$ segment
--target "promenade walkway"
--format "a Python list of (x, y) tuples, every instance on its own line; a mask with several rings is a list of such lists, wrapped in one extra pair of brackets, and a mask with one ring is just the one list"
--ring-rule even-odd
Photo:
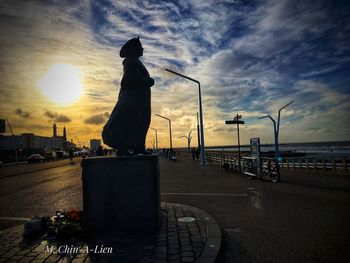
[(252, 179), (246, 176), (227, 172), (219, 166), (210, 165), (203, 166), (191, 160), (179, 158), (176, 163), (161, 158), (161, 184), (162, 200), (168, 202), (176, 202), (190, 205), (205, 210), (214, 217), (221, 227), (223, 240), (219, 257), (216, 262), (346, 262), (350, 256), (348, 248), (350, 244), (350, 228), (348, 223), (350, 219), (350, 178), (346, 176), (339, 176), (312, 172), (282, 171), (281, 183), (274, 183)]

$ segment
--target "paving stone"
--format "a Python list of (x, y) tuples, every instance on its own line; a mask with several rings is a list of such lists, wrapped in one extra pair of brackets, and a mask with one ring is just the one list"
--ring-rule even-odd
[(166, 259), (167, 257), (167, 253), (156, 253), (154, 257), (156, 260), (159, 259)]
[(187, 252), (191, 252), (192, 250), (192, 246), (181, 246), (181, 251)]
[(176, 255), (180, 253), (178, 252), (180, 252), (178, 248), (171, 248), (168, 250), (168, 254), (171, 255)]
[(26, 257), (28, 256), (24, 257), (20, 260), (17, 262), (22, 263), (27, 263), (31, 262), (34, 258), (35, 257)]
[(84, 257), (80, 258), (75, 258), (70, 262), (73, 263), (83, 263), (85, 259)]
[(194, 257), (193, 252), (181, 252), (181, 256), (184, 257), (193, 257), (193, 255)]
[(183, 257), (181, 258), (183, 263), (188, 262), (194, 262), (195, 261), (194, 257)]

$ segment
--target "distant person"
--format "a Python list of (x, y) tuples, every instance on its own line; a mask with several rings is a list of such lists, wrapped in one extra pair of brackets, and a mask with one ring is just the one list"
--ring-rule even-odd
[(145, 149), (145, 139), (150, 124), (151, 116), (151, 92), (150, 88), (154, 85), (154, 80), (150, 76), (145, 66), (139, 59), (143, 54), (143, 48), (139, 38), (132, 38), (123, 45), (120, 51), (120, 57), (125, 58), (123, 62), (124, 72), (121, 82), (121, 86), (116, 106), (114, 108), (108, 121), (104, 127), (102, 134), (103, 142), (107, 145), (118, 150), (117, 153), (118, 156), (138, 154), (149, 154)]
[(70, 149), (69, 152), (69, 156), (70, 160), (73, 160), (74, 156), (74, 153), (72, 149)]
[(200, 152), (198, 148), (197, 148), (195, 152), (196, 159), (199, 160), (199, 156)]
[(196, 154), (195, 148), (192, 148), (191, 155), (192, 153), (192, 159), (195, 160)]
[(99, 156), (103, 156), (104, 155), (104, 151), (102, 146), (99, 146), (96, 152), (96, 155)]

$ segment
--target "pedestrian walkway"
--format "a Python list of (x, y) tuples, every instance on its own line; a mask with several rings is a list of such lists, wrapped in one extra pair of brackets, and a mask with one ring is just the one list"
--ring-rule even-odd
[(75, 263), (82, 262), (167, 262), (200, 262), (207, 263), (214, 262), (220, 248), (221, 240), (221, 235), (220, 228), (212, 217), (202, 210), (189, 206), (171, 203), (162, 203), (161, 224), (159, 232), (152, 236), (148, 236), (117, 234), (110, 234), (102, 236), (97, 236), (85, 242), (79, 241), (63, 243), (49, 242), (44, 239), (43, 233), (38, 235), (34, 238), (29, 239), (23, 236), (23, 225), (8, 229), (0, 232), (0, 262), (71, 262)]

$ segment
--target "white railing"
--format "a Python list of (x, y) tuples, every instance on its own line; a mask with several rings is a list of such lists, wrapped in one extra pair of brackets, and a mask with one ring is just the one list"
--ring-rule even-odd
[[(350, 169), (350, 157), (347, 157), (321, 157), (317, 158), (307, 157), (296, 157), (283, 158), (280, 162), (280, 168), (285, 169), (296, 169), (313, 170), (328, 171), (344, 173), (348, 173)], [(229, 153), (221, 151), (207, 151), (206, 154), (207, 162), (213, 164), (219, 165), (223, 165), (226, 163), (230, 165), (230, 167), (238, 167), (238, 155), (235, 153)], [(192, 158), (191, 152), (180, 150), (176, 150), (176, 156), (184, 158)], [(270, 159), (264, 157), (261, 159)]]

